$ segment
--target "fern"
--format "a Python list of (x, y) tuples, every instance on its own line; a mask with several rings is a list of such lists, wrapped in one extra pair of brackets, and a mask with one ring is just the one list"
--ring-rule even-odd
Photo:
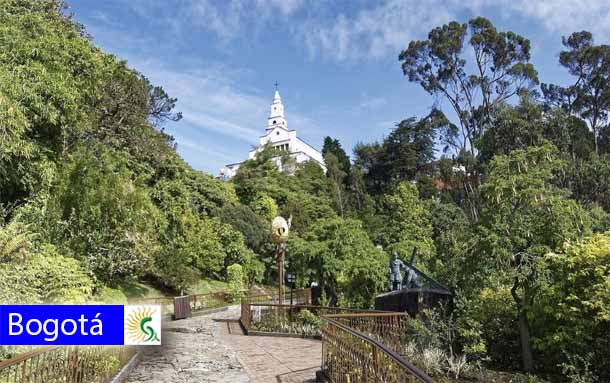
[(27, 227), (19, 223), (12, 222), (7, 225), (0, 228), (0, 262), (6, 262), (19, 259), (24, 260), (26, 256), (27, 250), (30, 244), (31, 234), (27, 232)]

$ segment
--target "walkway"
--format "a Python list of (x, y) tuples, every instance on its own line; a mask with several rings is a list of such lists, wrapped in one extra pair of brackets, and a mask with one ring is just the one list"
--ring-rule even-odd
[(239, 306), (232, 306), (227, 311), (176, 321), (165, 321), (162, 334), (162, 346), (150, 346), (142, 348), (143, 355), (139, 364), (127, 378), (127, 382), (184, 383), (198, 382), (255, 383), (304, 383), (315, 382), (315, 372), (319, 369), (321, 361), (321, 342), (299, 338), (244, 336), (237, 321), (239, 314)]
[(321, 341), (298, 338), (259, 336), (244, 336), (236, 320), (228, 322), (219, 322), (221, 339), (224, 345), (236, 351), (239, 360), (254, 383), (268, 383), (272, 382), (293, 383), (315, 382), (315, 372), (320, 369), (321, 361)]
[(233, 307), (228, 311), (176, 321), (165, 321), (162, 333), (162, 346), (148, 346), (142, 348), (143, 355), (139, 364), (128, 377), (126, 381), (131, 383), (140, 382), (179, 383), (210, 382), (245, 383), (251, 381), (243, 368), (238, 361), (234, 352), (221, 344), (219, 336), (219, 325), (211, 318), (228, 317), (235, 317), (239, 311), (238, 307)]

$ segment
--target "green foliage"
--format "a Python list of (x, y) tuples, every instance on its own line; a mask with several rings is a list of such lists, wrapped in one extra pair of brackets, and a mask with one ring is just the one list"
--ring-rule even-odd
[(362, 224), (358, 220), (337, 218), (317, 221), (301, 238), (294, 238), (289, 241), (287, 253), (288, 261), (296, 272), (301, 283), (308, 281), (317, 281), (329, 296), (331, 304), (338, 304), (357, 307), (370, 307), (374, 296), (384, 288), (388, 261), (387, 256), (372, 243), (366, 233), (362, 228)]
[(481, 284), (481, 266), (472, 255), (472, 250), (476, 245), (477, 238), (473, 228), (464, 211), (454, 204), (434, 201), (428, 201), (426, 207), (431, 225), (431, 234), (433, 242), (434, 255), (425, 259), (427, 268), (438, 281), (453, 290), (459, 288), (469, 292), (478, 288)]
[(13, 221), (0, 229), (0, 262), (23, 261), (27, 259), (27, 248), (30, 244), (32, 235), (24, 224), (16, 221)]
[(239, 169), (238, 173), (233, 179), (236, 191), (242, 203), (247, 205), (262, 218), (270, 222), (277, 214), (287, 217), (293, 217), (291, 231), (301, 233), (307, 230), (316, 220), (335, 217), (336, 215), (329, 189), (329, 182), (318, 165), (309, 162), (295, 165), (292, 172), (280, 172), (274, 164), (273, 159), (276, 154), (272, 147), (268, 147), (257, 154), (257, 158), (245, 162)]
[(497, 279), (510, 288), (519, 319), (518, 325), (523, 351), (523, 368), (527, 371), (532, 371), (533, 364), (528, 316), (531, 312), (533, 304), (540, 290), (546, 282), (543, 258), (547, 252), (560, 249), (566, 241), (573, 240), (590, 232), (590, 220), (585, 210), (574, 201), (567, 198), (567, 192), (551, 184), (555, 175), (565, 165), (557, 156), (555, 148), (549, 145), (523, 150), (516, 150), (507, 156), (497, 156), (491, 161), (488, 179), (481, 189), (484, 205), (481, 229), (481, 243), (485, 256), (494, 264), (491, 269), (498, 273)]
[[(482, 289), (461, 308), (465, 311), (462, 316), (467, 326), (463, 326), (460, 330), (459, 337), (475, 339), (479, 337), (479, 342), (473, 343), (476, 347), (471, 351), (468, 346), (465, 351), (473, 352), (480, 357), (485, 356), (489, 358), (493, 367), (504, 369), (519, 369), (520, 363), (520, 351), (519, 334), (517, 324), (517, 314), (514, 302), (509, 287), (496, 284)], [(479, 334), (470, 334), (468, 325), (472, 329), (477, 329)]]
[(268, 253), (272, 251), (269, 225), (258, 215), (254, 213), (252, 209), (247, 206), (239, 204), (225, 207), (216, 213), (219, 219), (223, 222), (229, 223), (232, 227), (240, 232), (244, 236), (245, 244), (256, 253), (260, 255)]
[(588, 121), (594, 136), (595, 146), (595, 152), (599, 154), (599, 145), (598, 141), (601, 127), (605, 124), (610, 108), (610, 45), (594, 45), (593, 35), (588, 30), (573, 33), (562, 41), (566, 49), (559, 54), (559, 63), (567, 69), (570, 74), (576, 77), (575, 84), (564, 90), (565, 94), (571, 96), (572, 101), (568, 107), (579, 114), (582, 118)]
[(355, 163), (364, 173), (364, 181), (369, 192), (376, 194), (389, 191), (395, 183), (407, 180), (411, 181), (424, 175), (429, 175), (432, 169), (430, 164), (435, 154), (435, 139), (437, 135), (442, 136), (441, 132), (451, 128), (447, 119), (439, 111), (435, 110), (423, 119), (411, 118), (401, 121), (382, 143), (375, 142), (370, 144), (358, 144), (354, 150), (356, 156)]
[(303, 310), (300, 310), (297, 316), (297, 321), (304, 325), (308, 325), (316, 328), (320, 328), (319, 327), (321, 323), (321, 319), (316, 315), (310, 311), (306, 309), (301, 309)]
[(561, 363), (562, 374), (565, 375), (570, 383), (594, 383), (598, 381), (597, 377), (596, 377), (591, 370), (591, 363), (589, 359), (591, 358), (591, 354), (587, 354), (586, 358), (578, 355), (572, 356), (568, 356), (568, 362)]
[(80, 149), (62, 166), (46, 203), (46, 218), (45, 222), (48, 238), (61, 248), (81, 259), (92, 272), (103, 282), (113, 284), (126, 277), (143, 275), (148, 268), (154, 251), (154, 237), (160, 221), (159, 212), (153, 204), (142, 184), (127, 167), (122, 158), (110, 152), (94, 149)]
[(4, 302), (19, 303), (85, 303), (91, 296), (94, 285), (92, 280), (77, 260), (59, 255), (56, 249), (49, 244), (39, 249), (30, 248), (25, 262), (0, 263), (0, 300)]
[(322, 154), (325, 159), (328, 154), (332, 154), (336, 159), (338, 163), (337, 167), (339, 170), (347, 175), (349, 173), (351, 165), (349, 157), (346, 153), (338, 139), (334, 139), (329, 136), (325, 137), (322, 149)]
[(240, 264), (233, 264), (228, 266), (226, 270), (227, 276), (227, 281), (229, 285), (229, 290), (231, 294), (232, 298), (234, 302), (238, 302), (244, 294), (244, 285), (245, 277), (243, 269)]
[[(369, 308), (375, 295), (386, 288), (388, 258), (382, 250), (398, 250), (404, 259), (418, 248), (418, 266), (453, 290), (455, 309), (452, 316), (419, 318), (410, 322), (419, 337), (404, 352), (442, 380), (448, 376), (474, 379), (474, 373), (487, 374), (482, 364), (500, 368), (534, 370), (572, 382), (609, 381), (610, 319), (608, 234), (596, 234), (610, 229), (610, 170), (608, 112), (609, 47), (595, 44), (589, 31), (577, 32), (567, 37), (558, 62), (579, 80), (569, 87), (543, 84), (544, 101), (536, 97), (537, 72), (530, 63), (530, 41), (516, 33), (498, 31), (486, 18), (475, 18), (464, 24), (453, 22), (433, 29), (424, 41), (412, 41), (399, 57), (404, 74), (432, 95), (448, 99), (455, 121), (436, 108), (426, 117), (405, 119), (381, 141), (356, 145), (353, 165), (338, 139), (326, 137), (323, 150), (328, 174), (313, 162), (298, 164), (269, 146), (241, 166), (234, 180), (225, 182), (191, 168), (176, 153), (173, 138), (158, 128), (165, 120), (178, 121), (182, 115), (174, 110), (178, 101), (127, 64), (95, 47), (81, 25), (72, 20), (59, 0), (0, 0), (0, 300), (7, 302), (125, 302), (129, 284), (142, 277), (171, 294), (199, 290), (202, 278), (227, 281), (236, 295), (245, 285), (260, 281), (275, 282), (275, 260), (269, 238), (269, 222), (277, 215), (293, 218), (286, 265), (296, 272), (300, 286), (318, 283), (328, 304)], [(267, 317), (269, 328), (283, 328), (296, 333), (319, 334), (319, 318), (303, 309), (294, 319), (285, 314)], [(513, 380), (534, 381), (532, 375), (518, 375)], [(438, 147), (448, 156), (434, 158)]]
[(391, 194), (386, 194), (383, 198), (383, 212), (386, 217), (386, 223), (378, 232), (375, 236), (378, 242), (386, 248), (396, 250), (404, 257), (410, 256), (415, 248), (417, 248), (417, 252), (425, 258), (430, 256), (434, 250), (432, 238), (432, 228), (426, 206), (419, 199), (419, 193), (416, 186), (407, 182), (401, 182), (393, 188)]
[(549, 265), (552, 282), (543, 293), (541, 310), (545, 318), (544, 322), (540, 323), (542, 335), (537, 342), (537, 347), (545, 352), (547, 363), (567, 363), (571, 361), (560, 359), (563, 349), (573, 354), (582, 356), (591, 351), (591, 368), (603, 381), (610, 377), (610, 366), (602, 351), (607, 348), (610, 331), (610, 298), (608, 294), (610, 287), (610, 232), (595, 235), (583, 241), (566, 245), (566, 248), (554, 253), (549, 253), (545, 258)]
[(526, 93), (521, 97), (520, 102), (517, 106), (505, 105), (500, 105), (497, 113), (493, 127), (485, 131), (477, 145), (480, 149), (480, 159), (484, 162), (491, 160), (494, 155), (507, 154), (514, 150), (541, 145), (544, 137), (543, 130), (545, 126), (545, 122), (543, 118), (543, 108), (533, 100)]
[(577, 159), (572, 163), (567, 172), (567, 182), (572, 189), (575, 197), (584, 203), (596, 203), (603, 207), (607, 212), (610, 212), (610, 154), (605, 154), (601, 156), (592, 155), (585, 159)]
[[(454, 147), (475, 153), (475, 143), (483, 135), (491, 120), (496, 107), (530, 86), (538, 83), (538, 75), (530, 61), (530, 44), (529, 40), (513, 32), (499, 32), (490, 21), (482, 17), (472, 18), (466, 25), (454, 21), (431, 30), (427, 40), (411, 41), (406, 49), (399, 56), (404, 74), (412, 82), (417, 82), (430, 94), (439, 95), (447, 99), (458, 117), (461, 129), (460, 140), (455, 129), (447, 132), (445, 141)], [(474, 59), (472, 65), (467, 65), (466, 56)], [(469, 44), (471, 52), (465, 52), (465, 42)], [(481, 94), (475, 101), (474, 94)], [(467, 73), (469, 68), (474, 68), (471, 73)]]
[(258, 196), (254, 198), (250, 205), (253, 211), (255, 212), (267, 222), (271, 222), (278, 214), (278, 208), (277, 204), (274, 199), (267, 195), (263, 194), (259, 194)]
[(102, 287), (97, 290), (96, 294), (93, 299), (102, 302), (112, 304), (128, 304), (128, 297), (120, 289), (116, 289), (107, 287)]

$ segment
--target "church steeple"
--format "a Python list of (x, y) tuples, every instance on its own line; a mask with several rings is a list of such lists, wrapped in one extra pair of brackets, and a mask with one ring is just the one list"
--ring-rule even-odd
[(279, 92), (277, 88), (277, 82), (273, 100), (270, 109), (270, 114), (268, 119), (267, 128), (268, 130), (277, 127), (287, 130), (287, 123), (284, 116), (284, 109)]

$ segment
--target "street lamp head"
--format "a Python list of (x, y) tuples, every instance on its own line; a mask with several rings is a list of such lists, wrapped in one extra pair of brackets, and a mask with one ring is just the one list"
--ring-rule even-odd
[(289, 228), (289, 224), (283, 217), (279, 216), (274, 218), (272, 222), (271, 232), (274, 243), (279, 244), (286, 241), (288, 238)]
[(293, 273), (288, 273), (287, 276), (287, 281), (290, 283), (294, 283), (296, 280), (296, 275)]

